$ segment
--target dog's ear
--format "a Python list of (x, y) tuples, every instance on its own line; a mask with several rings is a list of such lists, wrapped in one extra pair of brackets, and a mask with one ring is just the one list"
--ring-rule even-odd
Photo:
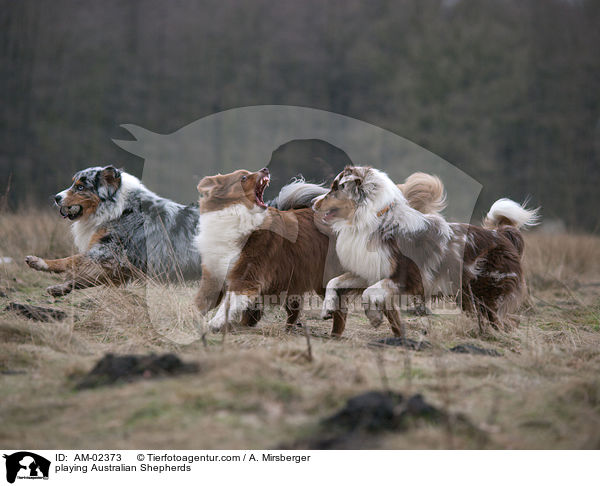
[(363, 178), (357, 175), (353, 175), (345, 179), (343, 191), (347, 194), (353, 199), (362, 200), (368, 191), (368, 184), (366, 184)]
[(217, 182), (214, 176), (207, 176), (202, 179), (197, 186), (197, 188), (200, 198), (207, 196), (211, 191), (217, 184)]
[(121, 171), (113, 166), (110, 165), (103, 168), (100, 173), (98, 191), (101, 198), (106, 199), (112, 199), (121, 185)]
[(357, 175), (353, 173), (344, 176), (339, 182), (339, 188), (347, 191), (348, 192), (353, 192), (357, 190), (362, 184), (362, 178)]

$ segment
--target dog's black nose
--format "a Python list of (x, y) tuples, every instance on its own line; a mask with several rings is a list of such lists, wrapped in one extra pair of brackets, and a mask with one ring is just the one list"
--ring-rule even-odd
[(263, 168), (258, 172), (262, 172), (268, 175), (269, 173), (269, 169), (265, 167)]
[(62, 198), (63, 197), (59, 194), (58, 194), (54, 196), (54, 199), (57, 204), (61, 202)]

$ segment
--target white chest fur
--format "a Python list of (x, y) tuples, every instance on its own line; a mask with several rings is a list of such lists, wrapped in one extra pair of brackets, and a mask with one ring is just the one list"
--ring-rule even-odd
[(242, 204), (237, 204), (218, 211), (203, 213), (200, 219), (200, 231), (196, 237), (195, 242), (201, 256), (203, 267), (210, 272), (212, 276), (220, 281), (224, 281), (230, 268), (236, 263), (247, 238), (251, 232), (260, 227), (267, 215), (267, 211), (261, 208), (249, 209)]
[(336, 250), (341, 263), (345, 270), (350, 271), (366, 279), (370, 286), (381, 279), (390, 277), (392, 269), (391, 257), (387, 248), (381, 244), (377, 237), (370, 240), (368, 232), (357, 231), (352, 227), (347, 226), (339, 232), (336, 245)]
[(88, 250), (91, 239), (98, 227), (95, 221), (91, 219), (83, 221), (77, 221), (72, 224), (71, 229), (74, 240), (75, 245), (80, 253), (84, 253)]

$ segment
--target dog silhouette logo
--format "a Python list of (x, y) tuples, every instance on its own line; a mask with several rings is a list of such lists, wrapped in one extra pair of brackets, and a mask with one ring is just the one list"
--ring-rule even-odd
[(48, 479), (51, 461), (35, 453), (25, 451), (21, 451), (8, 455), (4, 454), (6, 466), (6, 478), (9, 483), (14, 483), (17, 478), (38, 479)]

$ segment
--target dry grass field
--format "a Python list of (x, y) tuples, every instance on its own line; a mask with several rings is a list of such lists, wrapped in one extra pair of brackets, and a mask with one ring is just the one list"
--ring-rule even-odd
[[(525, 260), (531, 298), (520, 314), (520, 327), (512, 332), (489, 331), (479, 335), (477, 322), (461, 315), (417, 317), (407, 316), (408, 336), (416, 340), (426, 339), (433, 346), (420, 352), (397, 347), (376, 348), (368, 343), (392, 335), (386, 326), (373, 330), (359, 312), (352, 315), (343, 339), (327, 339), (330, 323), (318, 320), (318, 309), (303, 314), (302, 321), (310, 327), (311, 360), (308, 355), (307, 338), (302, 332), (285, 333), (283, 311), (272, 308), (257, 328), (199, 339), (191, 299), (195, 287), (148, 288), (136, 283), (120, 289), (93, 288), (54, 300), (43, 289), (60, 278), (29, 270), (22, 261), (26, 254), (57, 257), (73, 253), (68, 225), (55, 214), (32, 212), (0, 215), (0, 257), (13, 257), (14, 263), (0, 263), (0, 448), (154, 448), (183, 449), (276, 448), (303, 440), (316, 432), (322, 419), (336, 412), (350, 397), (369, 390), (389, 389), (404, 393), (420, 393), (430, 403), (449, 412), (463, 414), (481, 433), (473, 434), (450, 419), (441, 423), (424, 422), (402, 431), (385, 431), (354, 447), (387, 448), (600, 448), (600, 239), (592, 236), (528, 234)], [(198, 373), (75, 391), (75, 384), (103, 356), (107, 353), (174, 353), (201, 366)], [(10, 301), (63, 309), (69, 316), (62, 321), (36, 322), (4, 310)], [(465, 342), (501, 352), (499, 357), (451, 353), (447, 349)]]

